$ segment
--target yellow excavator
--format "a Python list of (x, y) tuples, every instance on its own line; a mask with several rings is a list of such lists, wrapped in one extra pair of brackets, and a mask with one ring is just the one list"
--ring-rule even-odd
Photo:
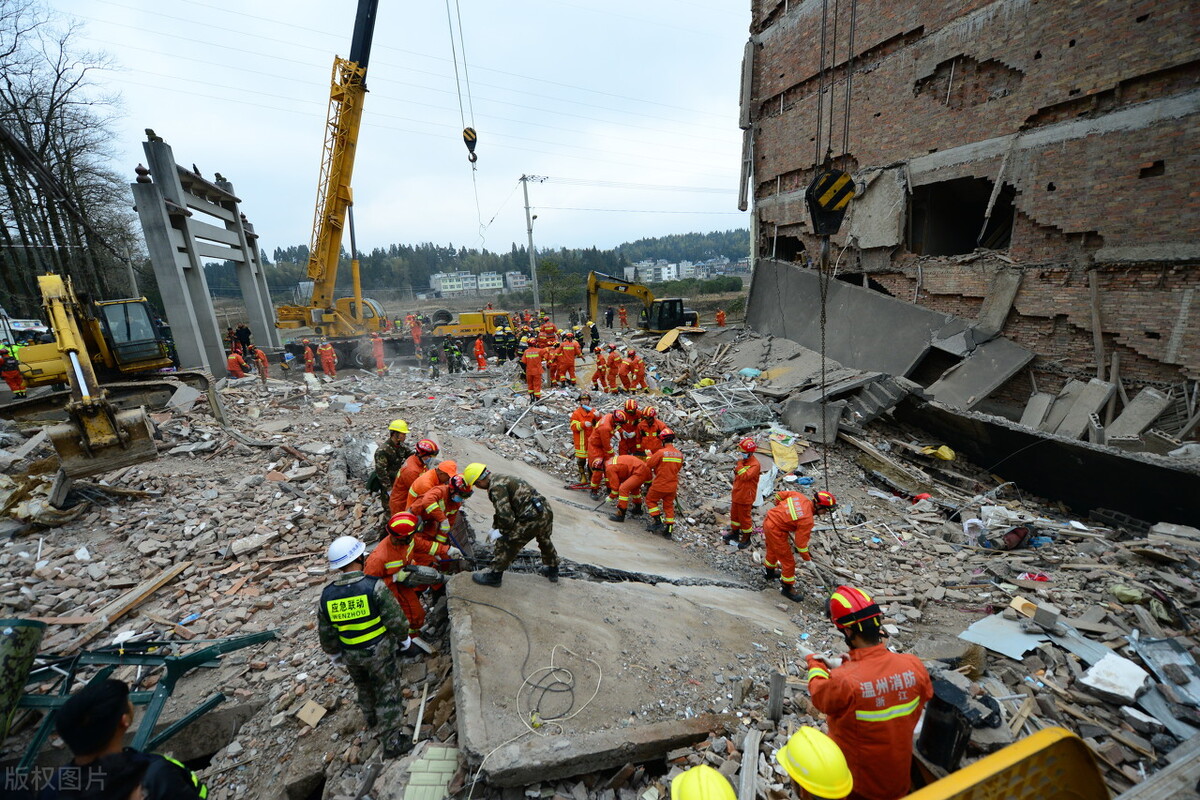
[[(369, 332), (381, 330), (384, 310), (378, 302), (362, 296), (360, 269), (354, 237), (351, 182), (365, 96), (367, 72), (378, 0), (359, 0), (349, 59), (335, 57), (334, 61), (324, 144), (307, 274), (313, 283), (312, 294), (305, 305), (280, 305), (276, 311), (276, 327), (283, 329), (311, 328), (318, 337), (359, 337)], [(334, 298), (344, 228), (349, 226), (353, 296)]]
[(599, 290), (608, 290), (637, 298), (644, 306), (638, 326), (651, 333), (664, 333), (679, 327), (699, 327), (699, 313), (684, 307), (684, 298), (656, 298), (651, 290), (643, 285), (593, 271), (589, 273), (586, 296), (589, 320), (598, 321)]
[[(49, 426), (46, 430), (59, 456), (61, 468), (68, 478), (77, 478), (155, 459), (157, 455), (152, 428), (143, 407), (118, 410), (97, 377), (98, 366), (106, 376), (140, 376), (173, 366), (165, 340), (158, 335), (145, 297), (85, 304), (76, 296), (69, 278), (48, 274), (37, 277), (44, 308), (56, 342), (26, 346), (21, 351), (22, 371), (30, 387), (67, 383), (71, 389), (64, 403), (56, 396), (56, 404), (67, 416), (66, 422)], [(32, 398), (18, 405), (45, 406), (45, 398)]]

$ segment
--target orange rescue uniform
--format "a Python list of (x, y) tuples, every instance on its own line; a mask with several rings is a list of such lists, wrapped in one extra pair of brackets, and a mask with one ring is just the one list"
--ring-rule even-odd
[(578, 406), (571, 414), (569, 427), (571, 431), (576, 458), (588, 458), (588, 451), (589, 439), (597, 419), (597, 415), (594, 410), (587, 410)]
[(337, 359), (335, 349), (328, 343), (322, 343), (317, 349), (317, 353), (320, 359), (322, 371), (331, 378), (336, 378), (336, 367)]
[(473, 351), (477, 362), (477, 369), (481, 371), (485, 370), (487, 364), (485, 346), (481, 336), (475, 340)]
[(312, 347), (306, 344), (304, 347), (303, 356), (305, 367), (305, 372), (310, 373), (315, 373), (315, 355)]
[(664, 444), (659, 438), (663, 430), (667, 429), (667, 425), (662, 420), (655, 418), (649, 420), (643, 417), (638, 424), (638, 451), (647, 455), (652, 454), (663, 448)]
[(462, 503), (451, 500), (452, 489), (448, 484), (439, 484), (423, 494), (413, 502), (409, 510), (420, 518), (422, 525), (417, 534), (417, 539), (431, 543), (447, 544), (449, 534), (455, 523)]
[(608, 496), (617, 498), (617, 509), (622, 512), (627, 508), (632, 498), (634, 506), (642, 506), (642, 487), (651, 477), (650, 469), (644, 461), (632, 455), (619, 455), (609, 461), (606, 467), (606, 475), (610, 492)]
[(428, 469), (423, 461), (415, 454), (408, 457), (399, 471), (394, 481), (389, 497), (389, 512), (394, 515), (407, 509), (409, 502), (408, 491), (415, 480)]
[(246, 377), (245, 372), (250, 368), (240, 354), (234, 352), (229, 355), (227, 359), (227, 370), (234, 379)]
[(764, 532), (766, 540), (766, 555), (764, 565), (767, 569), (781, 569), (781, 582), (789, 586), (795, 582), (795, 559), (792, 548), (792, 537), (803, 561), (810, 561), (809, 544), (813, 526), (813, 505), (811, 500), (802, 493), (793, 491), (778, 492), (779, 501), (768, 511), (764, 523)]
[(665, 444), (646, 460), (645, 464), (654, 476), (646, 496), (647, 511), (651, 517), (657, 517), (661, 514), (666, 525), (673, 525), (675, 521), (675, 502), (678, 486), (678, 475), (683, 465), (683, 454), (672, 444)]
[[(588, 440), (587, 457), (590, 463), (598, 458), (606, 462), (614, 456), (614, 451), (612, 447), (614, 423), (612, 412), (601, 417), (593, 428)], [(595, 490), (599, 488), (603, 470), (603, 466), (598, 470), (593, 470), (590, 483), (591, 488)]]
[(410, 537), (408, 544), (400, 545), (394, 543), (393, 536), (388, 535), (376, 546), (365, 562), (364, 574), (382, 579), (398, 600), (409, 623), (408, 635), (415, 636), (424, 624), (426, 616), (424, 608), (415, 589), (396, 583), (395, 575), (416, 562), (414, 556), (417, 550), (422, 548), (416, 537)]
[(636, 416), (630, 415), (630, 419), (624, 424), (619, 427), (619, 433), (618, 454), (623, 455), (639, 455), (640, 451), (638, 446), (639, 442), (638, 419)]
[(543, 368), (542, 353), (537, 347), (529, 346), (520, 359), (524, 365), (528, 392), (532, 398), (537, 399), (541, 398)]
[(560, 346), (558, 357), (558, 368), (560, 379), (565, 380), (569, 379), (572, 384), (577, 383), (576, 368), (576, 360), (582, 358), (582, 351), (577, 341), (572, 339), (564, 341)]
[(405, 509), (419, 515), (418, 511), (413, 507), (418, 499), (431, 489), (443, 482), (439, 470), (446, 475), (447, 482), (457, 471), (457, 464), (452, 461), (444, 461), (420, 474), (409, 487)]
[(753, 530), (753, 523), (751, 515), (751, 508), (757, 494), (757, 489), (761, 472), (761, 464), (752, 452), (738, 461), (735, 468), (731, 500), (731, 533), (749, 535)]
[(850, 797), (862, 800), (895, 800), (909, 794), (914, 730), (924, 705), (934, 694), (927, 668), (913, 655), (892, 653), (882, 644), (851, 650), (847, 661), (835, 669), (828, 670), (811, 661), (807, 679), (813, 706), (827, 716), (830, 735), (844, 754), (853, 778), (854, 790)]

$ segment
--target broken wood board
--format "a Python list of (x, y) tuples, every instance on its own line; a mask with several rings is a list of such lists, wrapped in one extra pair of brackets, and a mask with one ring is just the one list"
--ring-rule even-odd
[(192, 561), (184, 561), (168, 567), (155, 576), (146, 580), (96, 612), (96, 621), (85, 626), (78, 637), (62, 651), (68, 655), (76, 652), (116, 621), (135, 608), (157, 591), (192, 565)]

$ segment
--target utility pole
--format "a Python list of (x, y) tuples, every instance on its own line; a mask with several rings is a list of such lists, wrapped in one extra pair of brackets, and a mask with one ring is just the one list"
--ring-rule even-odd
[(528, 180), (545, 181), (544, 177), (523, 175), (519, 178), (523, 185), (525, 208), (527, 223), (528, 244), (530, 267), (530, 273), (533, 295), (534, 314), (540, 311), (540, 296), (538, 282), (537, 270), (533, 239), (533, 218), (530, 211), (528, 184)]

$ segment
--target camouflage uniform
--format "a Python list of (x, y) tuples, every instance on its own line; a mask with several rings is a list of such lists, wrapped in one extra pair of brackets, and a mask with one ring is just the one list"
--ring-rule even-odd
[(390, 439), (376, 449), (374, 460), (374, 473), (379, 486), (377, 493), (380, 498), (384, 513), (390, 517), (389, 495), (397, 474), (407, 459), (414, 454), (414, 450), (405, 442), (393, 445)]
[(378, 611), (378, 618), (385, 632), (363, 646), (347, 647), (329, 615), (324, 592), (318, 610), (318, 635), (322, 650), (330, 655), (341, 653), (344, 664), (357, 690), (358, 702), (372, 728), (377, 722), (383, 731), (399, 729), (403, 725), (404, 705), (396, 665), (396, 652), (407, 637), (408, 621), (399, 603), (383, 581), (365, 576), (362, 571), (356, 570), (340, 574), (327, 588), (326, 592), (362, 581), (369, 581), (362, 588), (369, 591)]
[(551, 540), (553, 525), (553, 514), (549, 503), (527, 482), (517, 477), (504, 475), (491, 475), (487, 494), (494, 507), (493, 527), (499, 530), (502, 535), (495, 545), (493, 560), (489, 570), (498, 573), (505, 571), (528, 542), (535, 539), (541, 551), (543, 563), (548, 567), (558, 567), (558, 556)]

